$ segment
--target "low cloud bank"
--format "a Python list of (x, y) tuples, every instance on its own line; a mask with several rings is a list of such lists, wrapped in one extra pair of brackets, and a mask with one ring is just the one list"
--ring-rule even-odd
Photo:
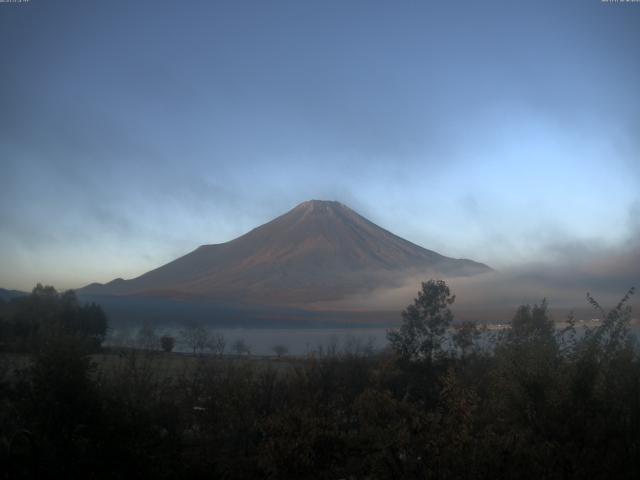
[[(457, 318), (489, 322), (502, 322), (510, 319), (518, 305), (538, 303), (546, 297), (555, 320), (563, 320), (571, 311), (580, 319), (594, 318), (596, 314), (586, 300), (586, 292), (591, 293), (605, 308), (614, 306), (631, 287), (640, 287), (640, 242), (626, 242), (621, 248), (613, 249), (580, 246), (557, 248), (552, 261), (533, 263), (469, 277), (444, 278), (457, 298), (453, 308)], [(416, 297), (421, 282), (437, 276), (426, 273), (422, 275), (412, 275), (400, 280), (395, 287), (377, 289), (369, 292), (350, 296), (342, 300), (323, 304), (324, 309), (363, 309), (400, 311)], [(631, 301), (637, 318), (640, 299), (636, 294)]]

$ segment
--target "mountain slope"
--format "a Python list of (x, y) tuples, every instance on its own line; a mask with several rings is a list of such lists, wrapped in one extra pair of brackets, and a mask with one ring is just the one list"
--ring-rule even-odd
[(411, 243), (379, 227), (342, 204), (335, 202), (312, 200), (301, 204), (287, 213), (229, 242), (213, 245), (205, 245), (180, 258), (131, 280), (118, 279), (104, 285), (92, 284), (84, 288), (82, 293), (118, 295), (164, 296), (176, 298), (192, 297), (223, 301), (238, 301), (250, 303), (295, 304), (341, 298), (348, 294), (394, 284), (400, 279), (412, 274), (437, 274), (447, 276), (473, 275), (491, 270), (486, 265), (469, 260), (449, 258)]

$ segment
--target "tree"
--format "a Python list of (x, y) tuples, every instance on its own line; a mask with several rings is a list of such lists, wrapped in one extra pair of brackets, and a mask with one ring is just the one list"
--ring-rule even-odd
[(102, 308), (97, 304), (93, 302), (81, 307), (80, 315), (83, 320), (82, 326), (80, 330), (81, 334), (90, 339), (96, 347), (99, 347), (104, 341), (106, 337), (108, 328), (108, 320)]
[(455, 327), (455, 332), (451, 337), (456, 348), (460, 350), (462, 358), (466, 357), (468, 352), (474, 345), (480, 335), (480, 331), (475, 322), (469, 321), (465, 321)]
[(288, 349), (285, 345), (279, 344), (272, 347), (273, 352), (275, 353), (278, 358), (280, 358), (288, 353)]
[(222, 333), (216, 332), (210, 336), (207, 344), (207, 348), (216, 356), (223, 356), (226, 346), (226, 341)]
[(183, 341), (192, 351), (194, 355), (203, 353), (206, 348), (210, 345), (211, 336), (208, 330), (204, 325), (195, 323), (190, 323), (179, 333)]
[(548, 314), (546, 298), (539, 305), (535, 304), (532, 308), (530, 305), (522, 305), (518, 308), (514, 317), (511, 322), (511, 328), (509, 335), (512, 340), (552, 339), (554, 332), (554, 325), (553, 321)]
[(422, 288), (414, 302), (402, 312), (403, 323), (399, 329), (391, 330), (387, 333), (392, 349), (402, 358), (406, 360), (424, 360), (430, 362), (440, 352), (445, 333), (454, 318), (449, 306), (455, 301), (455, 295), (451, 295), (450, 289), (443, 280), (430, 280), (422, 283)]
[(244, 339), (239, 339), (234, 342), (233, 346), (233, 350), (237, 355), (250, 354), (250, 348), (247, 344)]
[(96, 366), (91, 360), (87, 342), (81, 336), (61, 335), (46, 339), (33, 356), (33, 362), (27, 372), (24, 395), (20, 409), (25, 418), (30, 419), (31, 423), (29, 430), (34, 434), (41, 448), (47, 446), (38, 453), (50, 461), (52, 477), (64, 476), (62, 472), (69, 472), (81, 451), (79, 445), (87, 441), (88, 434), (99, 424), (100, 412), (100, 402), (92, 376)]
[(136, 336), (136, 342), (139, 347), (145, 350), (156, 350), (158, 346), (158, 338), (153, 327), (146, 322), (139, 330)]
[(108, 324), (106, 315), (100, 306), (94, 303), (82, 304), (78, 299), (74, 291), (70, 290), (60, 293), (52, 286), (44, 286), (37, 284), (30, 295), (13, 299), (7, 306), (4, 332), (6, 337), (18, 348), (36, 348), (48, 339), (60, 336), (79, 336), (94, 349), (99, 347), (105, 339)]
[(175, 338), (171, 336), (167, 335), (163, 335), (160, 339), (160, 343), (161, 347), (164, 352), (169, 353), (174, 350), (175, 344)]
[(632, 309), (629, 302), (635, 292), (635, 288), (631, 287), (625, 295), (613, 309), (608, 312), (606, 312), (590, 293), (587, 293), (587, 300), (596, 311), (601, 315), (602, 324), (594, 330), (587, 330), (583, 341), (584, 346), (587, 350), (600, 349), (606, 359), (613, 356), (626, 346), (625, 345), (629, 340), (629, 326), (632, 316)]

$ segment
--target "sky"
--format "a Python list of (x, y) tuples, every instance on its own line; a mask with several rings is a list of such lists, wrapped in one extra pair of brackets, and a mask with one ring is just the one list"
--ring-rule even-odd
[(199, 245), (226, 242), (310, 199), (338, 200), (399, 236), (448, 256), (471, 258), (503, 271), (543, 271), (546, 265), (567, 266), (567, 272), (594, 272), (617, 287), (640, 278), (640, 248), (640, 2), (576, 1), (290, 1), (146, 1), (31, 0), (23, 3), (0, 3), (0, 288), (30, 289), (37, 281), (69, 289), (118, 277), (131, 278), (186, 253)]

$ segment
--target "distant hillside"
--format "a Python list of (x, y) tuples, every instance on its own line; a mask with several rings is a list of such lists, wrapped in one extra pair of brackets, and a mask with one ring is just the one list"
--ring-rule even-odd
[(28, 295), (28, 294), (29, 293), (15, 290), (9, 290), (1, 288), (0, 289), (0, 299), (4, 300), (5, 301), (9, 301), (10, 299)]
[(339, 202), (312, 200), (299, 205), (292, 210), (236, 239), (222, 244), (205, 245), (180, 258), (131, 280), (117, 279), (106, 284), (91, 284), (79, 291), (84, 295), (98, 295), (135, 296), (180, 299), (197, 299), (255, 305), (281, 305), (302, 306), (308, 303), (343, 298), (347, 295), (393, 285), (409, 275), (440, 276), (468, 276), (490, 271), (488, 266), (471, 260), (450, 258), (407, 241), (376, 225)]

